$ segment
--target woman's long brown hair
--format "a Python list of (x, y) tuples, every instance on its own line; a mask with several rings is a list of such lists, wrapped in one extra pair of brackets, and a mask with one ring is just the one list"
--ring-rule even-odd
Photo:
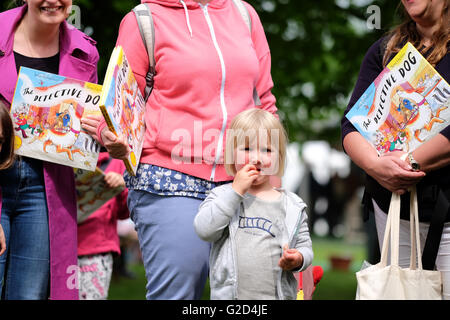
[[(422, 38), (417, 29), (415, 21), (412, 19), (406, 11), (403, 5), (400, 2), (399, 6), (403, 12), (404, 17), (404, 22), (393, 29), (389, 34), (390, 39), (387, 43), (386, 49), (383, 58), (383, 64), (384, 68), (388, 64), (390, 57), (397, 53), (406, 42), (410, 42), (420, 51), (422, 55), (428, 55), (427, 59), (430, 64), (434, 66), (447, 54), (450, 41), (450, 26), (449, 3), (450, 0), (445, 0), (444, 6), (440, 20), (440, 26), (431, 39), (432, 43), (430, 47), (425, 47), (423, 38)], [(429, 48), (433, 51), (428, 52)]]

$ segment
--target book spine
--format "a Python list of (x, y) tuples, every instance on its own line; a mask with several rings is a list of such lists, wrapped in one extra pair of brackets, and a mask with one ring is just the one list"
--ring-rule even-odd
[(127, 159), (125, 159), (124, 162), (126, 168), (130, 175), (135, 176), (135, 174), (129, 160)]
[[(100, 109), (106, 122), (107, 122), (108, 127), (116, 136), (118, 135), (115, 129), (107, 111), (105, 107), (106, 106), (100, 106)], [(135, 176), (135, 174), (129, 160), (127, 159), (125, 159), (123, 160), (127, 170), (132, 176)]]
[(109, 129), (117, 136), (118, 135), (115, 129), (107, 111), (105, 106), (101, 105), (100, 108), (100, 109), (107, 124)]

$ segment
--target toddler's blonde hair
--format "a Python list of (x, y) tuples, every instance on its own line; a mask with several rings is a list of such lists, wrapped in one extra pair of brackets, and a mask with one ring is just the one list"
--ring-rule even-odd
[[(284, 173), (286, 154), (287, 134), (281, 122), (270, 112), (257, 108), (254, 108), (243, 111), (234, 117), (227, 132), (226, 142), (226, 146), (224, 154), (226, 173), (234, 177), (237, 174), (234, 161), (234, 153), (238, 145), (245, 143), (246, 139), (253, 139), (248, 134), (262, 132), (267, 133), (268, 138), (267, 143), (273, 146), (275, 146), (278, 151), (278, 170), (276, 174), (277, 176), (282, 177)], [(272, 133), (278, 133), (275, 137), (279, 141), (271, 141)]]

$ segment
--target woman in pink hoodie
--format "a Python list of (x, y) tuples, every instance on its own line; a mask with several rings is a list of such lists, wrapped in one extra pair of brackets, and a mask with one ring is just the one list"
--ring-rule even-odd
[[(270, 72), (271, 61), (269, 48), (262, 25), (256, 12), (249, 4), (244, 3), (251, 22), (251, 31), (232, 0), (144, 0), (150, 7), (154, 24), (155, 47), (154, 54), (156, 63), (153, 90), (146, 104), (146, 135), (139, 168), (136, 177), (125, 176), (129, 192), (128, 203), (132, 219), (136, 225), (147, 276), (147, 299), (200, 299), (208, 272), (209, 244), (198, 239), (193, 228), (193, 220), (202, 201), (213, 187), (233, 179), (225, 173), (223, 155), (227, 127), (235, 115), (244, 110), (256, 107), (276, 113), (275, 99), (271, 92), (273, 85)], [(148, 56), (133, 13), (129, 13), (121, 22), (117, 44), (123, 47), (141, 90), (145, 89), (145, 76), (149, 68)], [(98, 128), (97, 133), (112, 156), (118, 158), (126, 156), (128, 149), (122, 137), (117, 137), (102, 123)]]

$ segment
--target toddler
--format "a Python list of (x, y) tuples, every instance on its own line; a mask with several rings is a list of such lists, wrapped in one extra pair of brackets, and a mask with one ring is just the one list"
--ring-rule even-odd
[(287, 137), (284, 129), (279, 120), (269, 112), (255, 108), (240, 113), (234, 118), (228, 131), (225, 154), (225, 166), (228, 173), (234, 176), (234, 182), (214, 188), (201, 205), (194, 221), (195, 230), (201, 239), (212, 243), (210, 258), (210, 273), (211, 299), (241, 299), (250, 300), (296, 299), (297, 283), (293, 271), (303, 271), (311, 264), (313, 257), (312, 246), (307, 223), (306, 205), (297, 195), (282, 189), (274, 189), (269, 180), (271, 175), (283, 176)]

